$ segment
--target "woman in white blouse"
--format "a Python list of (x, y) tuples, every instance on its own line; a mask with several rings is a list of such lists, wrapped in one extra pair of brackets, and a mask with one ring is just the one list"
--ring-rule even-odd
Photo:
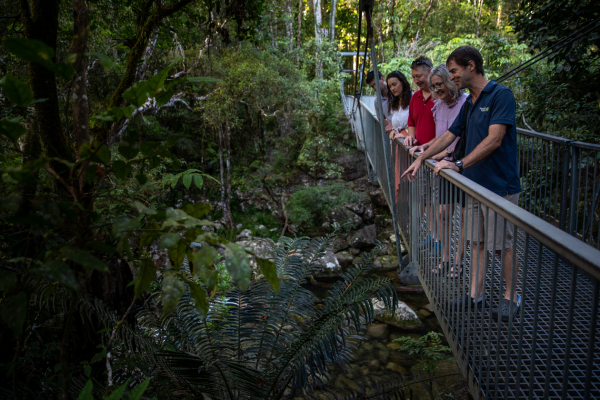
[(386, 130), (391, 140), (405, 136), (408, 122), (409, 109), (409, 105), (412, 93), (409, 83), (404, 74), (398, 71), (393, 71), (387, 75), (386, 80), (389, 92), (388, 96), (388, 118), (386, 121)]

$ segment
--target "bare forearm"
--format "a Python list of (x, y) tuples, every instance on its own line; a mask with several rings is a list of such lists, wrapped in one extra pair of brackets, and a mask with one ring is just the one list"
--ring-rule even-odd
[(408, 129), (407, 134), (408, 132), (408, 136), (416, 137), (416, 131), (415, 127), (411, 126), (409, 126)]
[(489, 155), (501, 145), (504, 135), (506, 132), (506, 125), (498, 124), (490, 126), (490, 127), (488, 136), (466, 156), (462, 159), (464, 168), (472, 166)]
[(443, 135), (433, 140), (429, 143), (429, 148), (424, 152), (423, 152), (419, 158), (428, 159), (446, 149), (457, 137), (449, 131), (446, 131)]

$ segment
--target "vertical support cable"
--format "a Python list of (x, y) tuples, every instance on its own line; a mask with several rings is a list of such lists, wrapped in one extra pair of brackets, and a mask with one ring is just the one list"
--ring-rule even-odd
[(376, 85), (377, 99), (376, 107), (378, 108), (380, 117), (379, 120), (386, 167), (387, 178), (388, 182), (389, 196), (393, 220), (399, 266), (400, 270), (403, 270), (402, 261), (401, 244), (396, 209), (395, 176), (395, 172), (391, 164), (391, 149), (385, 129), (382, 101), (377, 58), (375, 50), (375, 44), (373, 38), (372, 29), (371, 10), (366, 10), (367, 26), (367, 36), (371, 41), (371, 54)]

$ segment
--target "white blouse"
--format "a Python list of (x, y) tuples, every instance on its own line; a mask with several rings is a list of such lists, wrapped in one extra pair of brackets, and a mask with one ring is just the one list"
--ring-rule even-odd
[[(407, 129), (408, 125), (409, 109), (408, 107), (404, 109), (400, 108), (399, 110), (391, 110), (389, 115), (388, 120), (397, 131), (398, 132), (402, 131), (403, 129)], [(391, 116), (391, 120), (389, 119)]]

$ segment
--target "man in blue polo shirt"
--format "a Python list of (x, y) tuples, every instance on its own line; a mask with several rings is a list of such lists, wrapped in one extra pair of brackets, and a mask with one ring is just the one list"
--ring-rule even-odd
[[(403, 173), (402, 177), (407, 176), (411, 182), (416, 178), (416, 172), (425, 160), (442, 151), (458, 137), (463, 135), (465, 108), (468, 102), (466, 129), (467, 139), (464, 159), (455, 162), (443, 161), (436, 164), (435, 173), (439, 174), (440, 169), (452, 169), (511, 202), (517, 204), (521, 189), (518, 168), (518, 159), (516, 137), (516, 101), (510, 89), (493, 81), (489, 82), (484, 75), (482, 55), (474, 48), (469, 46), (462, 46), (455, 50), (448, 58), (446, 63), (452, 79), (460, 89), (468, 89), (470, 94), (452, 126)], [(504, 297), (493, 311), (495, 317), (508, 322), (511, 300), (513, 317), (520, 308), (520, 297), (516, 292), (516, 278), (519, 268), (517, 258), (513, 276), (513, 238), (514, 226), (506, 220), (506, 228), (502, 217), (498, 214), (494, 224), (494, 211), (488, 211), (486, 206), (479, 207), (478, 202), (468, 201), (466, 216), (470, 219), (473, 214), (476, 221), (481, 221), (480, 227), (470, 221), (466, 223), (466, 233), (468, 240), (473, 237), (472, 255), (476, 249), (475, 245), (479, 246), (477, 264), (471, 268), (471, 285), (470, 296), (466, 293), (464, 298), (454, 299), (451, 303), (460, 309), (467, 306), (469, 302), (476, 306), (485, 306), (486, 300), (483, 293), (484, 268), (488, 255), (485, 250), (487, 244), (487, 251), (501, 255), (504, 250), (504, 274), (506, 285)], [(454, 270), (453, 275), (463, 272)], [(482, 229), (487, 225), (487, 233)]]

